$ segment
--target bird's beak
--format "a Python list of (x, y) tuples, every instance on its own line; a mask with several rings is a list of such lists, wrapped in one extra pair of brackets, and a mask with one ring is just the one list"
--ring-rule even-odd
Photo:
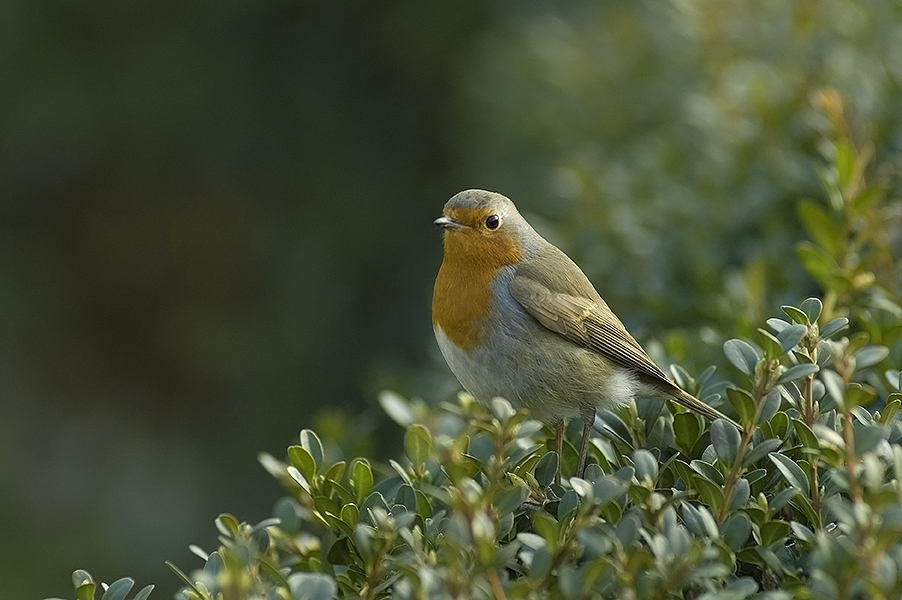
[(446, 215), (444, 215), (434, 221), (434, 224), (444, 229), (449, 230), (461, 230), (464, 226), (458, 221)]

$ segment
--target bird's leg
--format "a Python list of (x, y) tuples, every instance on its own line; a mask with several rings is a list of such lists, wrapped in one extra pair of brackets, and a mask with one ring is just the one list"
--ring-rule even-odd
[(583, 429), (576, 473), (577, 477), (583, 478), (589, 441), (589, 434), (593, 426), (596, 412), (595, 407), (586, 407), (581, 410), (581, 415), (583, 422)]
[(555, 435), (555, 451), (557, 452), (559, 463), (556, 475), (555, 476), (555, 483), (560, 485), (561, 477), (560, 473), (561, 467), (563, 442), (564, 420), (562, 419), (556, 423), (554, 427)]

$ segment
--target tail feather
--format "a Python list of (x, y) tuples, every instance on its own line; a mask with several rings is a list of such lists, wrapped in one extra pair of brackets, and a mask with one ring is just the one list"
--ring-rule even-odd
[(741, 431), (743, 429), (739, 424), (716, 409), (705, 403), (688, 393), (678, 387), (674, 386), (672, 390), (668, 390), (676, 402), (688, 409), (712, 420), (723, 419)]

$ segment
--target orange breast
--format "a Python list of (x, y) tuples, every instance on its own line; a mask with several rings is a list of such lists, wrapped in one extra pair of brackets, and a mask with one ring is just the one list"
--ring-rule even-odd
[(446, 231), (444, 240), (445, 248), (443, 261), (435, 283), (432, 309), (433, 325), (439, 327), (449, 340), (463, 350), (469, 352), (479, 344), (487, 324), (487, 317), (492, 307), (492, 280), (500, 268), (516, 263), (522, 257), (515, 243), (509, 237), (502, 235), (484, 235), (474, 232)]

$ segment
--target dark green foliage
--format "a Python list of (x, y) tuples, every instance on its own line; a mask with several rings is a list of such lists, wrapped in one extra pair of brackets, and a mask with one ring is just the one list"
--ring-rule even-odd
[[(899, 277), (886, 227), (887, 199), (865, 183), (867, 159), (837, 127), (831, 162), (821, 175), (830, 206), (800, 203), (799, 214), (813, 241), (798, 244), (799, 258), (824, 289), (823, 298), (809, 298), (767, 320), (751, 339), (728, 339), (722, 347), (737, 376), (731, 382), (717, 381), (711, 368), (695, 378), (679, 367), (673, 370), (677, 382), (738, 420), (741, 432), (721, 420), (710, 423), (660, 399), (643, 399), (616, 412), (599, 411), (584, 479), (572, 477), (575, 450), (569, 438), (560, 457), (553, 450), (553, 432), (498, 398), (485, 408), (464, 395), (459, 402), (432, 408), (387, 393), (381, 404), (405, 430), (403, 459), (376, 466), (365, 458), (327, 457), (316, 433), (304, 429), (284, 461), (263, 453), (261, 463), (289, 493), (275, 505), (274, 517), (253, 526), (224, 514), (217, 519), (221, 546), (210, 554), (197, 550), (205, 565), (188, 575), (172, 566), (185, 585), (177, 596), (182, 600), (245, 598), (326, 600), (330, 598), (530, 598), (873, 599), (902, 597), (902, 398), (899, 370), (887, 370), (885, 362), (900, 338)], [(76, 598), (93, 599), (93, 584), (85, 573), (76, 583)], [(838, 97), (827, 91), (820, 97), (827, 115), (836, 120)], [(132, 581), (120, 580), (107, 589), (110, 598), (124, 598)]]
[[(244, 526), (226, 514), (218, 519), (223, 545), (206, 559), (206, 566), (188, 579), (180, 596), (193, 600), (214, 598), (230, 589), (239, 597), (488, 598), (895, 598), (902, 592), (902, 502), (901, 393), (890, 392), (884, 412), (872, 414), (859, 408), (875, 398), (859, 380), (872, 374), (873, 360), (840, 374), (836, 368), (863, 351), (851, 349), (846, 337), (830, 346), (817, 328), (823, 310), (820, 300), (810, 299), (783, 312), (805, 329), (802, 335), (786, 321), (771, 320), (770, 327), (780, 344), (765, 352), (746, 341), (732, 340), (724, 349), (749, 381), (728, 388), (723, 409), (735, 411), (742, 433), (720, 420), (708, 425), (692, 414), (667, 410), (656, 400), (599, 417), (586, 476), (553, 483), (559, 457), (550, 450), (554, 433), (498, 399), (487, 409), (463, 396), (461, 404), (441, 406), (407, 427), (404, 464), (393, 461), (374, 487), (369, 461), (356, 458), (351, 467), (314, 461), (304, 449), (320, 447), (316, 434), (306, 429), (285, 463), (265, 454), (260, 461), (291, 493), (275, 510), (281, 521)], [(872, 359), (886, 356), (874, 349)]]
[(133, 600), (146, 600), (154, 589), (154, 585), (147, 585), (132, 596), (128, 596), (134, 585), (134, 580), (130, 578), (122, 578), (115, 581), (111, 584), (100, 584), (99, 589), (92, 576), (87, 571), (78, 569), (72, 575), (72, 579), (75, 590), (75, 600), (95, 600), (97, 591), (103, 592), (98, 600), (125, 600), (129, 598)]

